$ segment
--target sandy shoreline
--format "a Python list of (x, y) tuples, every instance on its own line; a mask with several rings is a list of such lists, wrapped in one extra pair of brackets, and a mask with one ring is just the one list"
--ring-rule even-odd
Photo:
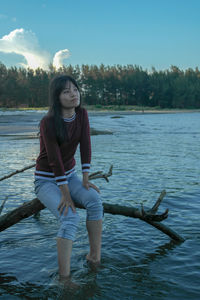
[[(121, 114), (119, 115), (126, 114), (164, 114), (187, 113), (199, 113), (200, 111), (200, 109), (149, 109), (151, 108), (143, 109), (125, 109), (121, 110), (101, 108), (102, 109), (94, 108), (95, 107), (90, 108), (89, 106), (85, 106), (83, 104), (83, 107), (85, 107), (90, 114), (109, 114), (114, 115)], [(26, 112), (35, 111), (46, 111), (49, 109), (46, 107), (42, 108), (0, 108), (0, 112), (13, 111), (28, 111)]]
[[(116, 110), (106, 109), (108, 110), (102, 109), (94, 109), (90, 110), (88, 106), (86, 108), (90, 116), (109, 116), (112, 118), (119, 118), (126, 115), (139, 115), (162, 114), (169, 114), (196, 113), (200, 113), (200, 109), (166, 109), (160, 110), (156, 109), (136, 110)], [(37, 138), (38, 125), (34, 125), (28, 122), (26, 127), (23, 122), (23, 124), (15, 124), (13, 129), (13, 123), (7, 123), (1, 122), (0, 127), (0, 137), (6, 136), (10, 136), (12, 138), (21, 138), (19, 139), (26, 138)], [(12, 110), (17, 117), (19, 111), (19, 116), (21, 111), (25, 112), (26, 116), (26, 112), (33, 113), (37, 110), (35, 109), (14, 109), (9, 109), (7, 110), (3, 110), (3, 114), (5, 118), (9, 117), (10, 113), (5, 115), (4, 114), (9, 111), (12, 116)], [(92, 135), (101, 134), (111, 134), (113, 133), (105, 131), (100, 132), (94, 129), (92, 131)], [(38, 112), (46, 114), (47, 108), (43, 108), (41, 109), (37, 109)], [(40, 113), (38, 116), (38, 121), (40, 118)]]

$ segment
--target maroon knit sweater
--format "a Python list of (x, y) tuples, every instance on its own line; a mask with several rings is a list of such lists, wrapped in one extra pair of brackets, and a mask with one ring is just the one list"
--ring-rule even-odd
[(80, 149), (82, 168), (82, 172), (89, 172), (91, 159), (91, 151), (90, 130), (88, 116), (87, 112), (84, 108), (80, 108), (70, 119), (64, 119), (64, 120), (68, 135), (68, 140), (59, 145), (57, 141), (55, 128), (54, 121), (53, 117), (46, 115), (42, 120), (40, 126), (40, 153), (37, 159), (36, 164), (35, 178), (50, 180), (56, 180), (58, 185), (67, 184), (67, 178), (72, 171), (73, 173), (75, 166), (76, 162), (74, 158), (75, 153), (78, 145), (80, 142)]

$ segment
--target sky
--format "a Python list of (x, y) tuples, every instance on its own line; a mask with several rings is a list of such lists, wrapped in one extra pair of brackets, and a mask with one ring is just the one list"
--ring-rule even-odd
[(47, 69), (51, 62), (57, 69), (62, 65), (80, 65), (84, 64), (93, 65), (136, 65), (150, 71), (153, 67), (157, 70), (168, 70), (172, 65), (184, 70), (190, 68), (200, 67), (200, 0), (75, 0), (0, 0), (0, 62), (9, 67), (14, 66), (28, 68), (26, 67)]

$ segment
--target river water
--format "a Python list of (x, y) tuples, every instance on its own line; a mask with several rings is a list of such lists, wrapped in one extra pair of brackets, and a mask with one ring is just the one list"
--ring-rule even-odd
[[(56, 246), (57, 221), (47, 210), (43, 210), (37, 217), (30, 217), (2, 232), (0, 236), (0, 299), (140, 299), (200, 299), (200, 113), (141, 114), (117, 113), (89, 113), (91, 127), (113, 134), (92, 136), (92, 172), (102, 170), (107, 172), (111, 164), (113, 164), (113, 173), (108, 184), (102, 179), (94, 180), (95, 184), (100, 187), (103, 202), (120, 204), (140, 208), (142, 202), (145, 207), (151, 207), (155, 202), (164, 188), (167, 193), (159, 210), (160, 213), (169, 207), (169, 218), (162, 222), (185, 238), (185, 242), (177, 243), (156, 229), (138, 219), (104, 214), (102, 250), (102, 265), (98, 270), (94, 270), (85, 262), (85, 257), (88, 252), (87, 232), (85, 226), (85, 210), (79, 210), (80, 222), (76, 240), (73, 245), (72, 262), (72, 280), (79, 285), (79, 289), (73, 291), (59, 285), (57, 281), (58, 276)], [(45, 112), (29, 111), (25, 112), (17, 111), (1, 112), (0, 111), (0, 177), (33, 163), (39, 152), (39, 142), (35, 135), (39, 121)], [(0, 182), (0, 204), (8, 196), (2, 215), (3, 214), (34, 198), (33, 169), (31, 169)], [(79, 152), (76, 153), (77, 171), (81, 176)]]

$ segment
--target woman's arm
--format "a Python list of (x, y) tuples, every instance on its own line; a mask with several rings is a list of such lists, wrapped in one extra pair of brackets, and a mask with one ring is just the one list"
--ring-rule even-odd
[(84, 108), (83, 112), (82, 121), (81, 127), (82, 125), (81, 132), (80, 145), (80, 149), (82, 168), (82, 173), (89, 173), (90, 169), (91, 155), (91, 145), (90, 132), (90, 128), (88, 116), (87, 112)]
[(84, 108), (83, 115), (84, 113), (83, 118), (81, 135), (80, 146), (81, 160), (82, 166), (83, 182), (83, 186), (87, 189), (89, 189), (89, 187), (93, 187), (98, 192), (100, 192), (98, 188), (96, 186), (89, 182), (89, 176), (91, 157), (91, 148), (90, 129), (88, 115), (86, 110)]

